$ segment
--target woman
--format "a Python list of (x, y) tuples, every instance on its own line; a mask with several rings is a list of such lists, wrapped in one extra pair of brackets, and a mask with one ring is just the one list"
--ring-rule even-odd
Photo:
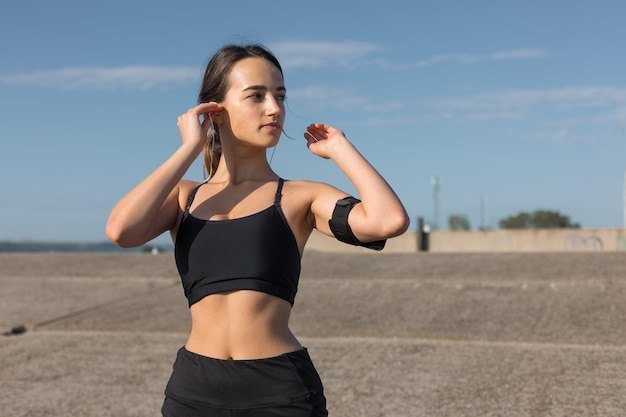
[[(327, 416), (322, 384), (307, 352), (289, 330), (288, 322), (298, 284), (301, 257), (307, 240), (313, 228), (348, 243), (381, 249), (385, 239), (404, 233), (408, 226), (408, 217), (400, 201), (386, 182), (360, 154), (339, 130), (325, 124), (311, 124), (305, 131), (306, 145), (313, 154), (333, 160), (355, 185), (362, 202), (327, 184), (307, 181), (285, 181), (272, 170), (266, 158), (266, 150), (277, 145), (283, 129), (286, 91), (280, 64), (270, 52), (260, 45), (230, 46), (220, 49), (208, 63), (197, 105), (177, 119), (183, 144), (165, 162), (120, 200), (111, 212), (106, 231), (112, 241), (122, 247), (137, 247), (169, 230), (175, 245), (175, 258), (190, 308), (192, 327), (187, 341), (179, 351), (167, 389), (162, 411), (164, 416)], [(181, 179), (202, 151), (209, 179), (201, 184)]]

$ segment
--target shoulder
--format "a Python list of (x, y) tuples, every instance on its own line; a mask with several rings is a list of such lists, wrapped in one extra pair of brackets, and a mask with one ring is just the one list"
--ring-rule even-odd
[(180, 180), (178, 184), (179, 192), (186, 192), (188, 193), (195, 188), (201, 184), (201, 182), (192, 181), (183, 179), (181, 180)]
[(182, 208), (184, 208), (187, 202), (187, 200), (191, 194), (201, 183), (196, 181), (184, 180), (179, 181), (177, 186), (179, 206)]
[(296, 193), (302, 194), (313, 195), (317, 195), (322, 194), (325, 192), (336, 190), (336, 188), (326, 183), (308, 180), (291, 180), (285, 179), (284, 188)]
[(310, 210), (315, 211), (331, 212), (337, 200), (349, 196), (345, 192), (327, 183), (305, 180), (291, 180), (285, 182), (284, 188), (285, 190), (284, 195), (291, 200), (297, 200), (302, 204), (307, 206)]

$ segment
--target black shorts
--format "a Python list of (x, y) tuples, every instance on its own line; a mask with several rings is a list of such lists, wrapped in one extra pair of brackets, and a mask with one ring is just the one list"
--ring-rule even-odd
[(272, 358), (252, 360), (224, 360), (207, 357), (190, 352), (183, 347), (178, 352), (171, 377), (167, 385), (162, 411), (163, 417), (207, 417), (212, 416), (227, 417), (322, 417), (328, 416), (321, 380), (305, 348)]

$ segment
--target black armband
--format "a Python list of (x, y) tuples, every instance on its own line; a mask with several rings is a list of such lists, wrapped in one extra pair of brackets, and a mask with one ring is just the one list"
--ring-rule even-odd
[(354, 235), (348, 223), (348, 215), (354, 205), (359, 203), (362, 201), (350, 196), (337, 201), (336, 205), (329, 223), (330, 228), (334, 235), (339, 241), (353, 245), (360, 246), (380, 251), (385, 247), (386, 240), (382, 240), (364, 243), (359, 241)]

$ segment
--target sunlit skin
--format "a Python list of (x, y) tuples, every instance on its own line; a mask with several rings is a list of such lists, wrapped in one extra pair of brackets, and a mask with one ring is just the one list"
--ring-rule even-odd
[[(235, 64), (229, 75), (228, 90), (222, 103), (203, 103), (190, 109), (177, 119), (183, 144), (168, 160), (119, 201), (111, 213), (107, 227), (107, 236), (120, 246), (138, 246), (169, 230), (174, 240), (189, 193), (198, 183), (181, 179), (201, 152), (212, 122), (219, 128), (223, 152), (217, 169), (208, 183), (199, 188), (190, 210), (191, 215), (202, 219), (221, 220), (238, 218), (258, 212), (272, 205), (279, 176), (271, 169), (266, 156), (267, 149), (277, 145), (284, 125), (286, 90), (281, 72), (270, 62), (262, 58), (245, 58)], [(288, 328), (291, 306), (286, 300), (256, 291), (239, 290), (206, 296), (190, 308), (192, 321), (191, 332), (185, 345), (188, 350), (202, 355), (220, 359), (251, 359), (271, 357), (300, 349), (301, 345)], [(343, 132), (328, 125), (317, 123), (308, 126), (303, 136), (311, 153), (336, 163), (356, 187), (362, 202), (354, 207), (349, 218), (352, 231), (362, 241), (372, 241), (399, 235), (408, 228), (408, 216), (393, 190), (347, 139)], [(333, 237), (328, 224), (337, 200), (348, 194), (327, 184), (309, 181), (292, 180), (285, 183), (282, 194), (281, 206), (301, 253), (313, 228)], [(245, 263), (245, 252), (240, 256)]]

